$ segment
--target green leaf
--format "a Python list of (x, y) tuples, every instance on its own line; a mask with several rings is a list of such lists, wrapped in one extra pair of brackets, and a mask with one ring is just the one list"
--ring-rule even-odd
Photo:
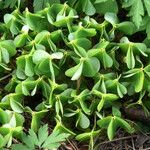
[(115, 124), (114, 118), (112, 117), (107, 130), (107, 133), (109, 140), (112, 140), (114, 137), (116, 129)]
[(102, 128), (107, 128), (110, 122), (112, 117), (111, 116), (107, 116), (107, 117), (101, 119), (97, 121), (98, 126)]
[(135, 59), (133, 54), (133, 50), (131, 46), (129, 45), (126, 58), (127, 66), (129, 69), (133, 69), (135, 66)]
[(38, 138), (35, 132), (31, 129), (29, 131), (29, 137), (31, 137), (30, 140), (31, 138), (34, 145), (38, 145), (39, 143)]
[(70, 134), (62, 133), (57, 132), (59, 131), (54, 131), (46, 140), (42, 146), (44, 148), (52, 149), (57, 148), (60, 146), (61, 142), (65, 141), (68, 137), (69, 135)]
[(34, 12), (40, 11), (41, 10), (45, 8), (47, 4), (53, 5), (51, 4), (56, 3), (60, 3), (60, 0), (34, 0), (33, 6), (34, 8)]
[(8, 133), (4, 138), (4, 143), (5, 141), (4, 145), (6, 145), (7, 142), (7, 148), (9, 148), (11, 146), (12, 142), (12, 133)]
[(62, 59), (63, 57), (63, 53), (61, 52), (56, 52), (51, 54), (52, 59)]
[(139, 92), (143, 89), (144, 79), (144, 75), (143, 71), (141, 71), (134, 76), (134, 80), (133, 84), (134, 82), (135, 92)]
[(8, 51), (4, 48), (0, 49), (3, 51), (1, 51), (3, 62), (7, 64), (9, 63), (9, 55)]
[(50, 56), (46, 51), (42, 50), (36, 50), (33, 54), (33, 55), (32, 59), (35, 64), (38, 64), (45, 59), (50, 58)]
[(90, 110), (86, 104), (83, 100), (78, 101), (80, 102), (81, 107), (86, 114), (89, 114), (90, 112)]
[(145, 3), (146, 10), (149, 16), (150, 16), (150, 8), (149, 10), (150, 6), (150, 1), (148, 0), (144, 0), (144, 5)]
[(134, 45), (135, 49), (136, 47), (137, 49), (143, 56), (147, 57), (149, 55), (145, 54), (147, 53), (147, 48), (145, 44), (143, 43), (135, 43)]
[(85, 0), (82, 2), (83, 12), (85, 12), (87, 15), (91, 16), (89, 15), (94, 15), (96, 11), (95, 7), (93, 5), (90, 0)]
[(31, 150), (33, 149), (29, 149), (27, 146), (20, 144), (15, 144), (13, 145), (12, 146), (12, 150), (21, 150), (19, 149), (26, 150)]
[(128, 78), (133, 76), (140, 72), (141, 70), (139, 68), (136, 68), (132, 69), (124, 73), (125, 74), (124, 78)]
[(27, 40), (27, 34), (23, 33), (21, 34), (16, 36), (14, 40), (14, 43), (17, 48), (20, 47), (22, 47), (26, 44)]
[(2, 135), (0, 133), (0, 148), (3, 148), (4, 144), (4, 139)]
[(80, 134), (75, 137), (77, 139), (75, 140), (81, 141), (85, 141), (91, 138), (92, 137), (93, 137), (97, 136), (100, 132), (100, 130), (96, 130), (98, 131), (93, 131)]
[(83, 75), (87, 77), (92, 77), (98, 72), (100, 68), (100, 64), (99, 60), (95, 57), (92, 57), (90, 58), (85, 59), (84, 63), (83, 61)]
[(11, 101), (10, 99), (10, 105), (13, 111), (19, 113), (23, 113), (24, 109), (22, 105), (18, 102), (12, 99)]
[(3, 40), (5, 41), (0, 41), (0, 47), (5, 48), (8, 52), (10, 56), (11, 57), (15, 55), (16, 53), (16, 48), (13, 41), (11, 40)]
[(111, 57), (105, 52), (103, 52), (102, 55), (102, 61), (105, 69), (106, 68), (108, 67), (108, 68), (112, 66), (113, 65), (113, 61)]
[(32, 77), (34, 74), (34, 66), (32, 61), (32, 57), (28, 56), (30, 57), (26, 57), (25, 68), (25, 74), (30, 77)]
[(79, 111), (79, 115), (76, 125), (80, 125), (81, 128), (85, 129), (89, 127), (90, 123), (89, 119), (87, 117), (84, 113), (80, 112)]
[(85, 49), (79, 46), (73, 45), (75, 53), (80, 57), (86, 57), (87, 55)]
[(117, 124), (130, 133), (134, 132), (133, 131), (133, 129), (126, 121), (119, 117), (115, 117), (115, 118), (117, 122)]
[(146, 28), (147, 38), (150, 39), (150, 22), (148, 22), (148, 25), (147, 23)]
[(1, 109), (0, 110), (0, 118), (1, 118), (0, 122), (3, 124), (5, 124), (9, 122), (9, 116), (6, 111), (5, 111)]
[(124, 34), (131, 35), (133, 34), (135, 30), (135, 26), (132, 22), (126, 21), (124, 22), (122, 22), (116, 25), (117, 29), (118, 30), (124, 33)]
[(96, 5), (96, 3), (100, 3), (108, 1), (109, 0), (96, 0), (95, 3)]
[(106, 21), (107, 21), (113, 25), (117, 24), (118, 23), (118, 19), (116, 14), (114, 13), (107, 12), (104, 17)]
[(121, 113), (119, 109), (120, 108), (114, 107), (112, 107), (112, 112), (113, 116), (121, 117)]
[(18, 1), (19, 0), (12, 0), (14, 1), (10, 0), (5, 0), (5, 1), (4, 5), (5, 3), (4, 8), (9, 8), (7, 7), (13, 8), (16, 4)]
[(80, 77), (82, 73), (83, 67), (83, 63), (81, 63), (79, 67), (74, 74), (71, 79), (72, 80), (78, 80)]
[(27, 96), (31, 94), (30, 93), (25, 84), (22, 84), (21, 89), (22, 87), (22, 93)]
[(4, 22), (5, 22), (7, 26), (10, 30), (12, 33), (13, 34), (18, 34), (20, 29), (20, 25), (21, 26), (19, 22), (15, 16), (11, 14), (5, 14), (4, 17)]
[(137, 27), (138, 28), (139, 28), (142, 22), (142, 17), (144, 14), (144, 9), (143, 5), (142, 0), (132, 0), (132, 2), (129, 1), (125, 2), (126, 3), (122, 6), (126, 7), (130, 7), (131, 5), (131, 7), (130, 11), (128, 15), (131, 16), (133, 21)]
[(96, 4), (95, 2), (95, 5), (94, 5), (96, 9), (96, 12), (100, 14), (104, 14), (108, 12), (108, 8), (109, 8), (109, 12), (116, 13), (117, 15), (118, 11), (118, 5), (116, 1), (117, 0), (100, 0), (100, 3), (98, 0)]
[(46, 21), (45, 16), (42, 16), (38, 14), (36, 14), (30, 13), (27, 9), (26, 12), (26, 19), (25, 17), (26, 21), (26, 22), (30, 29), (35, 31), (38, 32), (48, 29), (49, 29), (49, 24), (47, 20)]
[(78, 38), (76, 39), (71, 41), (71, 44), (74, 44), (76, 46), (81, 47), (85, 49), (83, 53), (84, 54), (86, 49), (90, 49), (91, 47), (91, 41), (89, 39), (85, 38)]
[(68, 35), (68, 39), (71, 41), (80, 38), (78, 39), (82, 38), (86, 38), (95, 36), (97, 32), (96, 31), (95, 29), (91, 28), (85, 28), (81, 26), (82, 27), (78, 27), (76, 31), (71, 33)]
[[(35, 149), (35, 146), (32, 139), (33, 139), (32, 136), (28, 135), (28, 136), (24, 133), (22, 137), (22, 142), (23, 140), (24, 146), (25, 144), (27, 148), (28, 146), (28, 149)], [(30, 130), (31, 130), (31, 129), (30, 128)]]
[(122, 98), (124, 94), (128, 93), (127, 92), (127, 90), (125, 86), (119, 83), (117, 85), (117, 91), (118, 95)]
[(79, 79), (80, 75), (81, 77), (83, 67), (83, 63), (81, 63), (67, 70), (65, 73), (66, 76), (72, 77), (71, 80), (75, 80)]
[(31, 129), (35, 130), (33, 131), (36, 132), (37, 132), (40, 126), (41, 119), (46, 115), (47, 111), (48, 110), (41, 110), (43, 111), (36, 112), (32, 112), (32, 118), (31, 125)]
[(150, 77), (150, 65), (148, 65), (144, 68), (144, 72)]
[(99, 103), (97, 107), (98, 112), (100, 112), (104, 105), (105, 101), (105, 100), (102, 96), (102, 98)]
[(24, 72), (25, 64), (25, 57), (23, 56), (19, 56), (21, 57), (17, 57), (17, 62), (16, 60), (17, 65), (17, 69), (16, 74), (19, 79), (25, 79), (26, 77), (26, 76)]

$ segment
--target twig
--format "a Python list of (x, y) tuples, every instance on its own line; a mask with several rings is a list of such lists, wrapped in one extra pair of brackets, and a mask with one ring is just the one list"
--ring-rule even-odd
[(81, 76), (77, 81), (77, 93), (78, 93), (80, 88), (81, 82)]
[(4, 80), (8, 78), (14, 74), (12, 73), (9, 74), (1, 78), (0, 77), (0, 81)]
[(106, 141), (101, 143), (98, 144), (100, 145), (107, 144), (118, 141), (123, 140), (124, 140), (137, 137), (137, 135), (131, 135), (133, 136), (128, 136), (115, 139), (110, 141)]
[(19, 141), (14, 138), (12, 139), (15, 144), (21, 143)]
[(125, 150), (128, 150), (128, 146), (126, 141), (125, 140), (124, 147), (125, 145)]
[(131, 137), (133, 150), (136, 150), (135, 147), (133, 139), (133, 137)]
[(150, 150), (150, 146), (149, 148), (141, 149), (144, 150)]
[(67, 138), (68, 143), (71, 145), (74, 150), (79, 150), (74, 143), (73, 143), (69, 140)]

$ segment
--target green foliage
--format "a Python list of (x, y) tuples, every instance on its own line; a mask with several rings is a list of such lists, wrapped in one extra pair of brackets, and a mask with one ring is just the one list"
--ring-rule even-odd
[(118, 127), (120, 127), (126, 130), (127, 132), (132, 133), (134, 131), (132, 127), (130, 126), (128, 122), (127, 122), (121, 118), (120, 118), (121, 116), (119, 111), (114, 107), (113, 108), (113, 115), (115, 116), (108, 116), (97, 121), (98, 126), (100, 126), (102, 128), (107, 128), (107, 133), (109, 140), (112, 140), (113, 139), (115, 134)]
[[(0, 148), (9, 148), (12, 144), (12, 149), (32, 149), (41, 148), (49, 149), (58, 148), (69, 136), (79, 141), (89, 140), (89, 149), (92, 150), (95, 144), (95, 137), (100, 136), (102, 132), (107, 130), (109, 140), (113, 139), (118, 129), (121, 128), (131, 134), (136, 130), (131, 126), (134, 120), (125, 119), (122, 111), (126, 108), (139, 107), (143, 109), (146, 115), (149, 115), (150, 107), (148, 100), (150, 96), (150, 63), (149, 59), (150, 55), (149, 51), (150, 47), (149, 41), (150, 37), (150, 10), (149, 12), (150, 4), (148, 0), (71, 0), (62, 2), (58, 0), (35, 0), (27, 9), (24, 1), (11, 1), (0, 1), (0, 9), (4, 9), (3, 20), (0, 24), (0, 124)], [(40, 126), (49, 123), (53, 129), (52, 134), (48, 135), (48, 126)], [(13, 138), (23, 143), (13, 145), (13, 139)], [(29, 130), (29, 135), (26, 136), (23, 129)], [(138, 123), (135, 120), (134, 124)], [(11, 13), (7, 9), (12, 11)]]
[(36, 148), (40, 149), (42, 148), (47, 149), (51, 149), (58, 148), (60, 146), (61, 142), (65, 141), (66, 139), (67, 137), (68, 139), (69, 134), (63, 133), (59, 133), (59, 131), (56, 131), (52, 132), (49, 136), (48, 133), (48, 126), (46, 125), (40, 127), (37, 134), (31, 129), (30, 131), (29, 129), (29, 135), (24, 134), (22, 138), (23, 142), (23, 144), (16, 144), (12, 145), (12, 150), (20, 150), (18, 149), (27, 150), (34, 150)]

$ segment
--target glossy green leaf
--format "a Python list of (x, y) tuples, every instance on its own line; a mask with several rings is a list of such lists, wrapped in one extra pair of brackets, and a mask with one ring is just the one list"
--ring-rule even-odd
[(118, 30), (128, 35), (130, 35), (134, 33), (135, 29), (135, 27), (133, 23), (128, 21), (127, 21), (117, 24), (117, 30)]
[(34, 66), (32, 60), (32, 58), (30, 57), (26, 57), (25, 70), (25, 74), (28, 76), (32, 77), (34, 74)]
[(41, 62), (43, 60), (50, 57), (50, 56), (46, 51), (42, 50), (36, 50), (34, 53), (32, 58), (34, 63), (37, 64)]
[(129, 47), (127, 53), (126, 59), (127, 65), (129, 69), (133, 69), (135, 66), (135, 59), (133, 53), (132, 47), (129, 45)]
[(114, 136), (115, 133), (114, 120), (112, 117), (108, 127), (107, 132), (107, 133), (109, 140), (112, 140)]
[(98, 131), (93, 131), (85, 133), (80, 134), (76, 136), (76, 140), (81, 141), (85, 141), (91, 138), (92, 137), (94, 137), (98, 135), (100, 131), (101, 130), (96, 130)]
[(96, 10), (91, 2), (91, 0), (85, 0), (83, 3), (83, 7), (82, 5), (83, 9), (83, 13), (84, 12), (88, 15), (94, 15), (96, 11)]
[(107, 116), (107, 117), (101, 119), (97, 121), (98, 126), (102, 128), (107, 128), (111, 120), (111, 116)]
[(144, 74), (142, 70), (141, 72), (137, 73), (134, 77), (134, 81), (133, 84), (134, 82), (135, 92), (140, 92), (142, 90), (144, 82)]
[(90, 123), (89, 119), (87, 117), (84, 113), (80, 112), (79, 111), (79, 116), (77, 122), (76, 126), (77, 125), (78, 125), (82, 128), (85, 129), (89, 127)]
[(40, 33), (40, 31), (48, 29), (49, 27), (48, 21), (45, 19), (45, 16), (42, 16), (38, 14), (34, 14), (30, 13), (27, 9), (26, 11), (26, 22), (30, 29), (36, 31), (36, 32), (39, 31)]
[(119, 126), (120, 126), (130, 133), (134, 132), (133, 131), (132, 127), (128, 124), (130, 123), (128, 123), (124, 120), (118, 117), (115, 117), (116, 120)]
[(27, 35), (24, 33), (21, 34), (16, 36), (14, 40), (14, 43), (16, 47), (22, 47), (26, 44), (27, 40)]
[(88, 77), (92, 77), (98, 72), (100, 68), (100, 64), (98, 59), (96, 57), (93, 57), (85, 59), (85, 61), (83, 63), (83, 75)]
[(105, 102), (105, 98), (102, 97), (102, 98), (99, 103), (97, 107), (97, 110), (100, 111), (101, 111), (101, 110), (103, 107)]
[(18, 102), (13, 100), (11, 100), (10, 103), (10, 105), (13, 111), (19, 113), (23, 113), (24, 109), (22, 105)]
[(104, 17), (106, 21), (110, 22), (113, 26), (114, 25), (118, 23), (118, 19), (115, 13), (108, 13), (110, 12), (106, 13)]

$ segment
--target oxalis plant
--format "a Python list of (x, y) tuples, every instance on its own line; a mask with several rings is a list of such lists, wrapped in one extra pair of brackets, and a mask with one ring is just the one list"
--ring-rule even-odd
[[(133, 120), (125, 114), (125, 109), (136, 109), (143, 110), (146, 117), (149, 117), (150, 105), (149, 101), (150, 91), (150, 64), (149, 60), (150, 56), (149, 50), (150, 46), (149, 20), (150, 12), (150, 4), (149, 0), (87, 0), (83, 1), (79, 0), (71, 0), (67, 2), (54, 1), (38, 1), (34, 0), (34, 12), (27, 8), (24, 9), (24, 1), (0, 1), (0, 9), (11, 8), (13, 12), (4, 14), (3, 20), (0, 24), (0, 124), (0, 149), (8, 148), (25, 150), (44, 149), (50, 149), (58, 148), (62, 142), (72, 139), (79, 141), (89, 141), (89, 150), (96, 149), (96, 138), (106, 133), (110, 141), (114, 138), (118, 129), (122, 129), (130, 134), (140, 130), (143, 126), (148, 130), (145, 126), (144, 122), (139, 123), (137, 120)], [(126, 15), (121, 14), (120, 12), (126, 12)]]

